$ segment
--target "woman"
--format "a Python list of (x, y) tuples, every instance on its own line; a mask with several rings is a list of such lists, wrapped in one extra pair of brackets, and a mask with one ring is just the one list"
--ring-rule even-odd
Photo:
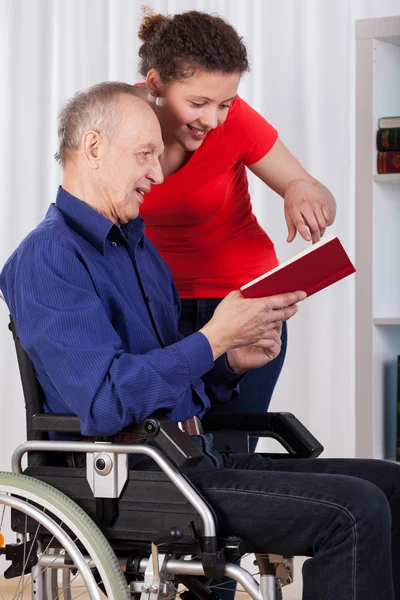
[[(201, 328), (211, 317), (220, 299), (278, 264), (273, 244), (252, 213), (246, 170), (246, 166), (267, 185), (284, 198), (284, 212), (288, 230), (288, 243), (294, 239), (297, 231), (307, 241), (317, 242), (335, 218), (335, 200), (327, 188), (313, 178), (289, 152), (279, 138), (277, 131), (236, 94), (240, 79), (249, 68), (245, 46), (233, 27), (219, 17), (195, 11), (168, 16), (146, 13), (138, 35), (143, 42), (140, 51), (140, 73), (146, 80), (147, 95), (160, 121), (165, 147), (161, 162), (165, 178), (163, 185), (153, 187), (141, 209), (147, 227), (146, 232), (171, 268), (182, 301), (181, 332), (187, 335)], [(241, 382), (240, 396), (223, 408), (235, 412), (263, 412), (267, 409), (285, 357), (287, 332), (285, 326), (282, 332), (282, 351), (276, 359), (264, 367), (247, 374)]]

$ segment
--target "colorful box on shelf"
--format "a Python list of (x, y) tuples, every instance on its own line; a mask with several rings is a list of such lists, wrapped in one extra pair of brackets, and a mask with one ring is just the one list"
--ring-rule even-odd
[(377, 148), (378, 152), (377, 157), (377, 174), (400, 173), (400, 117), (383, 117), (378, 120), (378, 129), (376, 139)]

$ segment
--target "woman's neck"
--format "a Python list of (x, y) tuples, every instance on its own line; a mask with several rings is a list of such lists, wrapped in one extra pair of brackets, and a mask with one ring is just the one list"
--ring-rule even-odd
[(175, 143), (166, 145), (163, 153), (160, 159), (161, 166), (163, 171), (164, 177), (167, 177), (175, 173), (181, 169), (187, 164), (191, 157), (193, 153), (185, 150), (178, 142), (173, 142)]

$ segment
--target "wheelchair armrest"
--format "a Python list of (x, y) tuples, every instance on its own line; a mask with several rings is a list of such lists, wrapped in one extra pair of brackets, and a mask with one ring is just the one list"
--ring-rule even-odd
[(141, 423), (124, 428), (123, 432), (145, 433), (153, 438), (156, 444), (175, 464), (179, 468), (196, 466), (204, 457), (203, 453), (185, 433), (180, 429), (176, 423), (161, 413), (156, 412)]
[(33, 423), (33, 431), (38, 432), (51, 432), (74, 433), (81, 434), (80, 425), (80, 421), (78, 417), (73, 415), (51, 413), (53, 414), (35, 414), (32, 419)]
[[(185, 433), (180, 430), (177, 424), (161, 413), (155, 413), (139, 424), (133, 424), (123, 429), (122, 433), (133, 433), (144, 434), (154, 438), (155, 443), (176, 466), (180, 468), (195, 466), (205, 457), (201, 451)], [(60, 414), (51, 413), (53, 414), (37, 414), (33, 416), (33, 428), (35, 432), (81, 433), (79, 417), (74, 415)]]
[(254, 413), (238, 414), (218, 413), (213, 411), (206, 414), (202, 419), (202, 423), (205, 430), (210, 432), (237, 431), (249, 433), (253, 437), (268, 437), (276, 439), (289, 453), (289, 455), (278, 455), (282, 457), (314, 458), (320, 455), (324, 449), (321, 444), (309, 431), (293, 414), (284, 412), (276, 413)]

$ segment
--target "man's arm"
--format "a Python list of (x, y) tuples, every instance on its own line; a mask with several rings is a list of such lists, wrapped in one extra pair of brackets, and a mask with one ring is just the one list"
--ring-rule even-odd
[(40, 240), (30, 245), (19, 257), (10, 308), (14, 316), (22, 345), (31, 358), (37, 370), (43, 373), (57, 391), (65, 405), (80, 418), (84, 435), (111, 434), (134, 422), (139, 422), (158, 409), (163, 409), (168, 413), (177, 406), (194, 379), (212, 369), (214, 362), (209, 342), (200, 332), (163, 349), (156, 349), (141, 355), (128, 354), (123, 349), (122, 343), (98, 297), (88, 272), (77, 256), (59, 240)]
[[(281, 328), (282, 320), (287, 320), (297, 312), (296, 302), (303, 300), (307, 295), (303, 292), (296, 292), (283, 294), (264, 299), (245, 300), (239, 292), (232, 292), (223, 300), (217, 308), (212, 319), (200, 330), (208, 339), (213, 350), (215, 361), (213, 369), (202, 377), (206, 391), (212, 403), (226, 403), (237, 395), (239, 382), (247, 370), (258, 368), (269, 362), (278, 356), (281, 348)], [(251, 311), (261, 302), (262, 314), (255, 312), (256, 316), (262, 320), (262, 334), (256, 339), (252, 340), (247, 337), (247, 344), (238, 343), (240, 335), (244, 336), (244, 329), (252, 319)], [(224, 337), (232, 322), (236, 322), (236, 336), (225, 349), (224, 353), (220, 354), (221, 341)], [(174, 283), (172, 281), (172, 289), (177, 310), (177, 324), (180, 316), (180, 298)], [(179, 332), (180, 339), (184, 338)]]
[[(245, 374), (234, 372), (229, 366), (226, 353), (224, 353), (215, 360), (212, 369), (203, 375), (202, 379), (204, 383), (206, 393), (210, 400), (211, 404), (220, 403), (227, 403), (238, 395), (238, 384)], [(185, 339), (185, 336), (179, 332), (178, 327), (179, 321), (181, 314), (181, 300), (177, 289), (171, 274), (171, 285), (174, 302), (176, 309), (176, 322), (178, 331), (177, 336), (179, 340)]]

